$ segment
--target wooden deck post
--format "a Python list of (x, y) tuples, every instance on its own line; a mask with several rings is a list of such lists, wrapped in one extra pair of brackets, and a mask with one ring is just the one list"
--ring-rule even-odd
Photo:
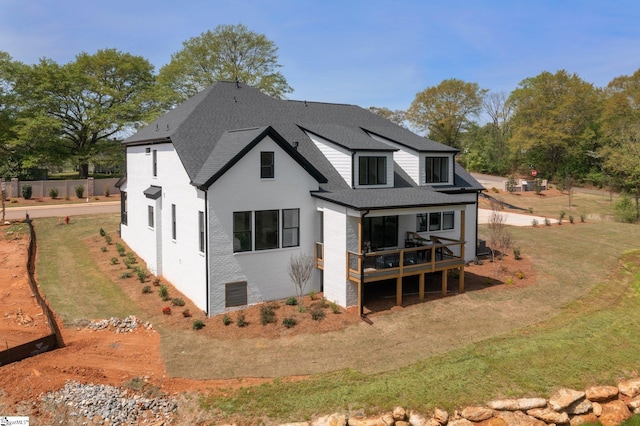
[(402, 290), (402, 276), (400, 276), (396, 278), (396, 304), (397, 306), (401, 306), (403, 297)]
[(362, 289), (363, 285), (362, 280), (359, 280), (358, 285), (358, 312), (360, 316), (363, 316), (363, 312), (362, 293)]
[(424, 300), (425, 290), (425, 274), (423, 273), (422, 272), (419, 276), (419, 296), (420, 300)]
[(464, 270), (464, 266), (460, 268), (459, 273), (459, 291), (460, 293), (464, 293), (465, 290), (464, 285), (464, 276), (465, 272)]
[(442, 292), (443, 296), (446, 296), (447, 294), (447, 276), (448, 270), (444, 269), (446, 270), (442, 270)]

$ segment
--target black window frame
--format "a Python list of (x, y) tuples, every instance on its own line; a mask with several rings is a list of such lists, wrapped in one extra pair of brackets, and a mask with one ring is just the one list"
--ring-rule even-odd
[[(252, 218), (251, 211), (240, 211), (238, 212), (233, 212), (233, 251), (234, 253), (252, 251), (252, 232), (253, 228), (252, 223), (253, 223)], [(238, 230), (237, 224), (241, 223), (246, 224), (248, 229), (242, 228)], [(235, 244), (237, 240), (238, 245)]]
[(121, 191), (121, 224), (126, 225), (128, 224), (128, 211), (127, 192), (125, 191)]
[(172, 231), (172, 240), (176, 240), (177, 238), (177, 225), (176, 210), (176, 206), (175, 204), (171, 204), (171, 211)]
[(398, 247), (398, 241), (399, 219), (397, 215), (392, 216), (365, 217), (363, 222), (363, 237), (371, 246), (374, 251), (386, 247)]
[[(259, 210), (254, 212), (254, 249), (257, 251), (275, 249), (280, 248), (279, 239), (279, 229), (280, 223), (279, 214), (279, 210)], [(273, 220), (275, 217), (275, 223)]]
[(198, 227), (199, 252), (204, 253), (205, 251), (206, 238), (205, 237), (205, 219), (204, 212), (202, 211), (198, 211)]
[[(282, 247), (296, 247), (300, 246), (300, 211), (299, 207), (294, 209), (282, 209)], [(295, 224), (289, 223), (288, 224), (287, 215), (288, 212), (295, 212), (294, 221), (295, 219)], [(289, 238), (287, 235), (290, 233), (292, 234), (293, 238)], [(290, 240), (295, 240), (291, 243), (289, 243)]]
[(387, 156), (360, 156), (358, 161), (359, 167), (359, 179), (358, 181), (360, 186), (379, 185), (387, 185)]
[[(455, 212), (453, 211), (444, 211), (442, 214), (442, 230), (451, 230), (455, 229)], [(448, 224), (449, 222), (450, 220), (450, 225)]]
[(449, 183), (449, 157), (435, 156), (437, 157), (425, 157), (425, 183), (429, 184), (438, 183)]
[(275, 178), (275, 153), (272, 151), (261, 151), (260, 154), (260, 179), (271, 179)]
[(154, 206), (150, 205), (148, 205), (148, 227), (154, 229), (155, 227)]
[(157, 165), (157, 150), (153, 150), (152, 153), (152, 173), (153, 177), (157, 177), (158, 168)]

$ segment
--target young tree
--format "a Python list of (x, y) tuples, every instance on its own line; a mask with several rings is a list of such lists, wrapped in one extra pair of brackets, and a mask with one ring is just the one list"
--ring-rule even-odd
[(160, 69), (158, 79), (160, 93), (168, 106), (173, 106), (189, 98), (217, 81), (224, 80), (242, 82), (258, 88), (265, 93), (277, 98), (281, 98), (293, 91), (282, 74), (276, 70), (282, 66), (278, 62), (276, 45), (264, 35), (249, 30), (245, 25), (219, 25), (212, 31), (207, 31), (184, 42), (181, 50), (172, 55), (170, 63)]
[(71, 159), (78, 164), (81, 179), (88, 177), (88, 163), (97, 155), (101, 153), (100, 142), (112, 140), (118, 135), (150, 117), (154, 109), (150, 90), (154, 84), (153, 67), (146, 59), (112, 49), (104, 49), (92, 55), (85, 53), (77, 55), (75, 61), (62, 66), (48, 59), (42, 59), (38, 64), (31, 66), (17, 82), (15, 87), (22, 109), (19, 118), (17, 146), (26, 153), (25, 165), (46, 165), (48, 161), (58, 163)]
[(470, 83), (455, 79), (449, 79), (441, 82), (438, 86), (430, 87), (417, 94), (407, 113), (407, 118), (412, 125), (419, 130), (428, 132), (428, 137), (434, 140), (450, 146), (460, 147), (460, 134), (471, 122), (471, 118), (477, 116), (481, 110), (483, 98), (487, 91), (479, 88), (478, 83)]
[(296, 256), (291, 256), (289, 264), (289, 275), (296, 288), (296, 293), (299, 300), (298, 304), (302, 305), (302, 298), (305, 293), (305, 288), (310, 278), (315, 266), (315, 261), (313, 257), (306, 254), (302, 253)]
[(491, 212), (488, 225), (490, 238), (489, 239), (492, 256), (492, 262), (494, 262), (496, 278), (499, 278), (503, 258), (505, 254), (513, 245), (512, 237), (511, 234), (507, 228), (505, 215), (501, 214), (501, 206), (495, 202), (491, 202)]

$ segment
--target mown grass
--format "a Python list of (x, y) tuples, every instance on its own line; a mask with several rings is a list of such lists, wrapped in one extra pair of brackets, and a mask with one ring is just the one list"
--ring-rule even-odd
[(37, 235), (38, 251), (36, 268), (38, 281), (53, 309), (63, 321), (65, 326), (76, 324), (83, 321), (113, 317), (124, 317), (138, 312), (135, 304), (122, 292), (120, 288), (100, 271), (82, 240), (89, 236), (99, 236), (99, 228), (103, 228), (109, 233), (117, 233), (119, 215), (87, 215), (74, 217), (70, 225), (60, 225), (57, 218), (37, 219), (33, 221)]

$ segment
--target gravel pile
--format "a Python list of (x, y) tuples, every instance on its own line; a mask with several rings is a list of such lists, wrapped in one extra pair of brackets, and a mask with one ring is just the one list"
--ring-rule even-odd
[(94, 330), (106, 330), (110, 329), (117, 333), (124, 333), (129, 332), (135, 329), (139, 326), (141, 326), (148, 330), (153, 327), (151, 323), (147, 322), (141, 323), (135, 316), (131, 315), (123, 319), (120, 319), (116, 317), (111, 317), (110, 319), (96, 320), (87, 325), (87, 328)]
[(124, 425), (134, 425), (148, 423), (155, 423), (170, 419), (177, 406), (177, 402), (169, 397), (155, 398), (148, 398), (131, 393), (129, 390), (106, 385), (82, 384), (75, 382), (68, 382), (63, 388), (55, 392), (48, 393), (42, 398), (42, 402), (52, 404), (55, 410), (63, 406), (67, 408), (69, 417), (86, 418), (93, 422), (102, 422), (111, 426)]

